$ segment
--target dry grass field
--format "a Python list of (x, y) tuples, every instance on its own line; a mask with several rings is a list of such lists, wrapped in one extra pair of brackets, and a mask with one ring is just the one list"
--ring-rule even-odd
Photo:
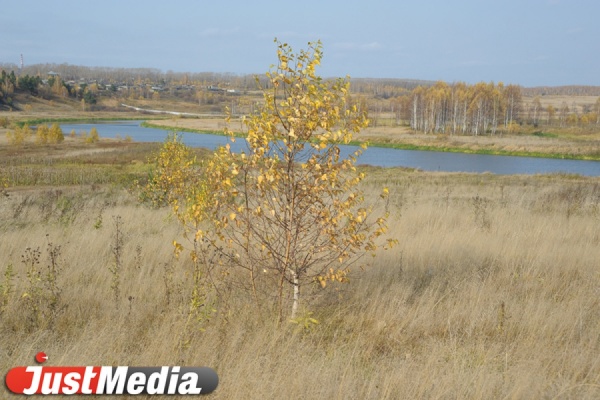
[[(544, 109), (552, 105), (557, 111), (564, 104), (573, 109), (579, 112), (583, 112), (586, 107), (593, 108), (599, 96), (571, 95), (547, 95), (543, 96), (539, 96), (540, 104)], [(523, 104), (524, 108), (528, 108), (534, 101), (536, 97), (524, 96), (523, 99)]]
[[(39, 350), (48, 353), (50, 365), (210, 366), (216, 370), (221, 382), (209, 399), (411, 399), (415, 398), (524, 399), (598, 399), (600, 390), (600, 179), (571, 176), (505, 176), (415, 172), (399, 169), (369, 168), (365, 188), (374, 198), (383, 184), (390, 188), (391, 235), (400, 242), (393, 250), (379, 252), (367, 269), (351, 275), (350, 283), (324, 293), (311, 308), (319, 323), (308, 330), (291, 323), (277, 324), (273, 315), (259, 315), (242, 293), (232, 293), (230, 307), (207, 311), (202, 322), (188, 319), (191, 265), (186, 257), (174, 258), (172, 241), (181, 240), (182, 230), (166, 209), (153, 209), (139, 203), (134, 194), (126, 189), (134, 178), (147, 173), (146, 158), (157, 147), (140, 144), (86, 144), (74, 142), (48, 148), (0, 146), (0, 171), (18, 183), (0, 197), (0, 370), (3, 374), (16, 365), (34, 365), (33, 357)], [(0, 397), (8, 397), (4, 387), (0, 388)]]

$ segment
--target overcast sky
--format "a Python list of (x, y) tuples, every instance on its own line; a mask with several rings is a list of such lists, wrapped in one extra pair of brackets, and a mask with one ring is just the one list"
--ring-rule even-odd
[(0, 63), (18, 64), (22, 53), (25, 64), (52, 63), (93, 66), (158, 68), (163, 71), (198, 72), (265, 73), (276, 60), (275, 37), (291, 44), (295, 51), (305, 47), (308, 41), (322, 40), (324, 48), (324, 56), (319, 74), (325, 77), (347, 76), (476, 82), (489, 81), (520, 84), (525, 86), (600, 85), (600, 0), (344, 0), (340, 1), (314, 0), (244, 0), (238, 1), (216, 0), (109, 0), (95, 1), (73, 0), (42, 1), (22, 0), (0, 0)]

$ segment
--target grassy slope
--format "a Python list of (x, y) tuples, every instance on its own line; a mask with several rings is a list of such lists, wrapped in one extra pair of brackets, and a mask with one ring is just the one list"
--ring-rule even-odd
[[(221, 384), (211, 398), (338, 398), (342, 399), (455, 398), (600, 398), (600, 319), (598, 302), (600, 245), (600, 179), (571, 176), (498, 176), (411, 172), (399, 169), (369, 168), (365, 189), (376, 194), (383, 184), (390, 187), (391, 235), (401, 243), (391, 251), (379, 253), (365, 273), (353, 275), (350, 284), (324, 294), (313, 311), (320, 324), (308, 333), (289, 323), (277, 328), (268, 315), (257, 315), (240, 294), (232, 293), (233, 308), (218, 310), (207, 323), (189, 325), (186, 314), (190, 292), (190, 264), (186, 257), (173, 258), (171, 241), (181, 239), (181, 230), (166, 210), (141, 207), (123, 186), (146, 173), (145, 160), (155, 147), (138, 144), (86, 145), (75, 142), (43, 149), (30, 147), (18, 150), (0, 146), (0, 168), (37, 169), (43, 177), (55, 174), (55, 181), (26, 181), (0, 198), (0, 274), (11, 264), (16, 274), (0, 315), (0, 371), (32, 363), (35, 352), (45, 350), (52, 365), (204, 365), (217, 369)], [(62, 270), (57, 283), (62, 290), (57, 308), (37, 322), (23, 294), (29, 290), (22, 259), (27, 247), (40, 247), (42, 268), (46, 268), (48, 240), (59, 247)], [(119, 298), (114, 298), (112, 266), (117, 216), (121, 218), (123, 239)], [(88, 174), (118, 183), (74, 182), (70, 174), (57, 174), (57, 164), (76, 166), (84, 175), (103, 167), (103, 174)]]

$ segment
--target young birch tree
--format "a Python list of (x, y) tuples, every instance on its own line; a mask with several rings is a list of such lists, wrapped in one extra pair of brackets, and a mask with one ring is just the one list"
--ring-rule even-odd
[[(367, 116), (355, 106), (348, 103), (349, 81), (345, 79), (326, 81), (317, 76), (315, 70), (322, 58), (321, 42), (309, 43), (308, 49), (295, 54), (288, 44), (278, 42), (278, 64), (268, 72), (268, 89), (263, 89), (264, 102), (258, 112), (244, 119), (243, 124), (247, 133), (245, 150), (234, 152), (230, 145), (217, 149), (203, 168), (202, 197), (182, 193), (196, 186), (182, 183), (189, 178), (175, 179), (173, 190), (180, 195), (165, 198), (187, 219), (202, 220), (204, 224), (194, 224), (194, 242), (206, 244), (220, 255), (214, 259), (219, 265), (220, 273), (215, 275), (228, 279), (229, 287), (247, 291), (260, 309), (273, 307), (278, 312), (279, 320), (283, 320), (284, 309), (289, 309), (292, 318), (297, 316), (303, 294), (328, 287), (334, 281), (345, 282), (351, 266), (359, 265), (361, 257), (373, 252), (381, 245), (387, 246), (394, 243), (390, 238), (385, 244), (376, 239), (387, 230), (385, 213), (374, 215), (373, 208), (364, 204), (364, 196), (359, 186), (365, 175), (354, 166), (362, 149), (343, 157), (339, 145), (349, 143), (353, 135), (368, 124)], [(380, 197), (385, 198), (388, 192), (385, 188)]]

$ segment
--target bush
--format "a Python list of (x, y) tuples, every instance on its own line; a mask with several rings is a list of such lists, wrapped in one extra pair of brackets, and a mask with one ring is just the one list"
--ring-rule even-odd
[(94, 126), (90, 131), (85, 140), (87, 144), (88, 143), (95, 143), (99, 141), (99, 135), (97, 130)]
[(28, 141), (32, 134), (31, 130), (27, 124), (22, 127), (17, 127), (12, 131), (7, 132), (7, 137), (10, 144), (15, 145), (20, 145)]
[(60, 143), (64, 141), (64, 134), (59, 124), (58, 123), (54, 123), (49, 130), (48, 137), (48, 142), (51, 143)]

